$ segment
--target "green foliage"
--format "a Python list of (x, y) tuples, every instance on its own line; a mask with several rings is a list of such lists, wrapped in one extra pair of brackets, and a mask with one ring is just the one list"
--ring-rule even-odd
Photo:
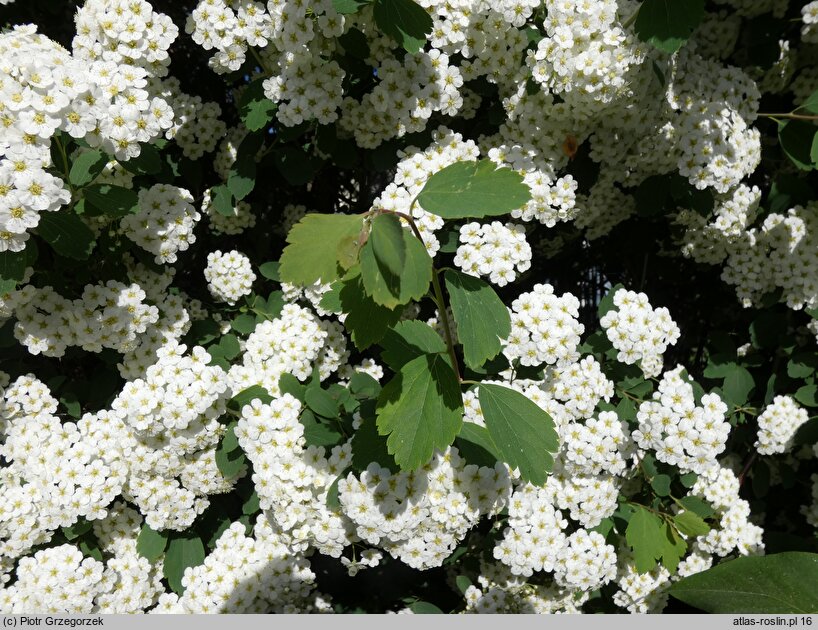
[(339, 304), (343, 312), (347, 314), (344, 325), (349, 332), (354, 344), (361, 350), (365, 349), (382, 339), (388, 328), (396, 323), (400, 317), (402, 308), (390, 309), (378, 304), (366, 293), (360, 273), (349, 274), (342, 283), (338, 295)]
[(461, 161), (446, 167), (431, 176), (417, 197), (417, 201), (423, 209), (446, 219), (477, 218), (504, 215), (525, 205), (531, 198), (530, 190), (523, 180), (522, 176), (509, 168), (499, 168), (492, 161), (486, 159), (477, 161)]
[(86, 225), (78, 215), (66, 211), (42, 212), (36, 232), (59, 254), (68, 258), (83, 260), (88, 259), (96, 243), (94, 234)]
[(225, 434), (216, 450), (215, 458), (217, 466), (219, 470), (225, 478), (231, 478), (237, 475), (246, 464), (246, 457), (239, 444), (235, 434), (235, 430), (237, 423), (234, 419), (229, 425)]
[(403, 365), (398, 373), (382, 390), (378, 400), (377, 428), (381, 435), (388, 435), (387, 444), (389, 450), (402, 470), (415, 470), (430, 460), (435, 449), (444, 449), (452, 443), (462, 424), (463, 405), (457, 378), (450, 365), (438, 354), (424, 354)]
[[(419, 5), (412, 0), (374, 0), (373, 5), (375, 22), (380, 30), (402, 46), (409, 54), (415, 54), (422, 48), (426, 41), (427, 35), (431, 32), (433, 25), (432, 17)], [(350, 0), (346, 0), (348, 4)]]
[(662, 563), (671, 573), (675, 572), (677, 566), (686, 551), (687, 547), (674, 528), (659, 516), (642, 505), (636, 505), (628, 523), (625, 533), (626, 541), (633, 552), (636, 569), (641, 573), (646, 573), (653, 569), (661, 558)]
[(398, 323), (387, 331), (380, 343), (383, 349), (381, 358), (392, 371), (398, 372), (403, 365), (423, 354), (443, 354), (447, 350), (444, 341), (437, 332), (428, 325), (422, 322), (414, 320), (405, 320)]
[[(404, 260), (398, 273), (393, 273), (387, 264), (377, 258), (374, 241), (372, 234), (360, 251), (361, 276), (366, 293), (378, 304), (391, 309), (423, 297), (427, 291), (432, 278), (432, 261), (423, 244), (413, 235), (398, 226), (399, 233), (393, 234), (394, 242), (400, 242)], [(394, 257), (389, 263), (400, 264)], [(380, 229), (386, 224), (377, 224)]]
[(779, 122), (778, 133), (779, 144), (786, 155), (795, 166), (802, 170), (812, 170), (818, 161), (818, 154), (816, 150), (816, 133), (818, 129), (813, 123), (802, 120), (788, 120)]
[(164, 552), (168, 543), (168, 537), (166, 533), (153, 530), (149, 525), (144, 523), (137, 538), (136, 552), (141, 556), (152, 562), (158, 560)]
[(248, 134), (238, 147), (236, 159), (228, 175), (227, 187), (236, 201), (242, 200), (254, 189), (256, 182), (256, 156), (262, 143), (262, 136), (254, 134)]
[(818, 581), (818, 554), (798, 552), (787, 552), (768, 556), (744, 557), (721, 563), (703, 572), (683, 578), (671, 587), (670, 592), (674, 597), (705, 612), (724, 614), (778, 614), (813, 613), (818, 612), (818, 591), (814, 588)]
[(745, 404), (748, 400), (749, 393), (752, 391), (755, 385), (751, 374), (747, 369), (739, 366), (734, 366), (725, 377), (722, 389), (724, 393), (727, 402), (737, 407)]
[(704, 0), (644, 0), (639, 10), (635, 24), (635, 30), (640, 39), (651, 44), (658, 49), (667, 53), (673, 53), (680, 49), (703, 19), (705, 4)]
[(554, 455), (559, 449), (558, 438), (553, 421), (550, 416), (535, 403), (517, 391), (502, 386), (491, 384), (480, 384), (478, 391), (478, 396), (487, 429), (492, 441), (503, 461), (513, 468), (518, 468), (523, 479), (535, 485), (542, 486), (553, 467)]
[(108, 156), (101, 151), (93, 149), (82, 153), (72, 162), (68, 180), (71, 185), (75, 187), (82, 187), (93, 181), (102, 171), (105, 167), (108, 161)]
[(505, 339), (511, 332), (511, 321), (508, 309), (489, 285), (481, 279), (453, 270), (447, 270), (445, 274), (445, 282), (458, 332), (458, 337), (463, 346), (465, 364), (474, 369), (483, 365), (487, 360), (495, 357), (501, 351), (501, 339)]
[(85, 203), (83, 212), (89, 216), (99, 216), (104, 215), (111, 218), (116, 218), (135, 213), (138, 209), (138, 195), (134, 190), (109, 184), (93, 184), (83, 189)]
[(19, 252), (14, 252), (8, 251), (0, 252), (0, 296), (14, 289), (17, 285), (24, 277), (26, 267), (33, 265), (37, 258), (38, 253), (36, 244), (33, 240), (29, 240), (24, 250)]
[(189, 533), (176, 534), (169, 540), (163, 566), (164, 575), (173, 591), (181, 595), (184, 591), (181, 581), (186, 568), (198, 566), (203, 563), (205, 556), (204, 546), (200, 537)]
[(393, 215), (379, 214), (372, 220), (371, 229), (368, 242), (371, 246), (374, 257), (380, 267), (394, 276), (400, 275), (406, 262), (406, 253), (407, 247), (404, 237), (404, 231), (398, 218)]
[(238, 106), (240, 118), (249, 131), (257, 131), (265, 127), (272, 119), (277, 107), (274, 103), (264, 96), (263, 85), (264, 78), (259, 78), (250, 83), (244, 90), (241, 95)]
[(308, 286), (319, 280), (325, 283), (331, 283), (338, 278), (338, 250), (345, 237), (355, 237), (361, 232), (363, 225), (363, 217), (359, 215), (327, 214), (306, 214), (291, 230), (287, 237), (287, 246), (282, 253), (279, 271), (282, 281), (301, 286)]

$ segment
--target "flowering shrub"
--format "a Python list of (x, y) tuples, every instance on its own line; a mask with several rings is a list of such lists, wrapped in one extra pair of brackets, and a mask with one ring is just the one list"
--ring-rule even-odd
[(0, 613), (341, 612), (817, 612), (818, 553), (818, 200), (818, 5), (778, 0), (269, 0), (84, 0), (3, 0), (0, 40)]

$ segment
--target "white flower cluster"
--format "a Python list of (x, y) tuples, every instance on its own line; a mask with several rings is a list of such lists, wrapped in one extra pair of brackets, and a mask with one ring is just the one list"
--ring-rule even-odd
[(503, 565), (489, 565), (481, 560), (481, 574), (477, 577), (478, 586), (470, 585), (464, 594), (466, 603), (466, 614), (493, 614), (500, 613), (523, 614), (556, 614), (561, 613), (580, 614), (582, 605), (590, 598), (588, 592), (565, 589), (553, 584), (540, 584), (528, 583), (516, 576)]
[(677, 134), (679, 139), (677, 165), (680, 174), (688, 178), (691, 184), (700, 189), (711, 187), (720, 193), (725, 193), (754, 171), (761, 159), (760, 132), (748, 126), (756, 119), (760, 93), (755, 83), (740, 69), (722, 65), (718, 62), (704, 59), (683, 49), (677, 61), (676, 78), (668, 92), (668, 101), (679, 113)]
[(526, 484), (516, 489), (509, 504), (509, 517), (503, 540), (494, 548), (494, 557), (508, 566), (514, 575), (530, 576), (535, 571), (553, 572), (555, 584), (569, 590), (591, 591), (611, 581), (616, 576), (616, 556), (614, 548), (606, 543), (599, 533), (578, 529), (568, 537), (563, 531), (569, 524), (553, 506), (553, 492), (547, 488), (536, 488)]
[(78, 346), (87, 351), (100, 352), (106, 347), (122, 352), (134, 349), (138, 342), (138, 336), (159, 320), (159, 311), (157, 307), (146, 303), (146, 293), (135, 283), (128, 285), (115, 281), (109, 281), (104, 284), (86, 285), (80, 298), (72, 300), (62, 297), (51, 287), (36, 288), (29, 284), (11, 293), (5, 302), (12, 309), (17, 320), (14, 329), (15, 338), (28, 349), (31, 354), (58, 357), (64, 356), (67, 347)]
[(252, 283), (257, 278), (252, 269), (252, 265), (248, 257), (235, 250), (225, 253), (218, 250), (208, 254), (206, 267), (204, 271), (205, 278), (208, 282), (208, 289), (215, 299), (233, 305), (242, 297), (252, 292)]
[(360, 102), (350, 97), (344, 98), (340, 123), (341, 127), (354, 134), (357, 145), (366, 148), (374, 148), (387, 139), (423, 130), (434, 112), (440, 112), (446, 115), (456, 115), (463, 101), (458, 89), (464, 84), (459, 67), (450, 64), (450, 55), (433, 48), (430, 52), (421, 51), (416, 54), (405, 54), (403, 59), (385, 58), (378, 60), (376, 70), (379, 81), (372, 91), (364, 95)]
[(510, 360), (518, 360), (524, 366), (534, 366), (546, 363), (564, 366), (574, 362), (580, 357), (577, 349), (584, 326), (578, 322), (579, 312), (579, 300), (571, 294), (565, 294), (561, 297), (557, 297), (552, 286), (548, 284), (536, 284), (531, 292), (521, 294), (512, 304), (511, 320), (512, 330), (503, 349), (504, 355)]
[(230, 215), (224, 215), (217, 211), (213, 203), (211, 195), (211, 189), (207, 189), (203, 195), (202, 210), (207, 216), (212, 232), (217, 235), (221, 234), (234, 235), (243, 233), (248, 228), (253, 228), (256, 224), (256, 217), (249, 203), (243, 200), (236, 202)]
[(802, 6), (801, 11), (803, 24), (801, 28), (801, 37), (803, 42), (814, 44), (818, 43), (818, 1), (814, 0)]
[(393, 473), (373, 462), (357, 477), (352, 473), (338, 482), (338, 495), (343, 511), (353, 523), (358, 538), (382, 549), (411, 567), (421, 569), (440, 566), (466, 534), (484, 516), (497, 514), (506, 504), (511, 488), (507, 467), (499, 462), (492, 468), (466, 464), (455, 447), (451, 447), (443, 453), (436, 453), (431, 461), (417, 471)]
[(604, 473), (612, 475), (621, 475), (627, 471), (628, 461), (633, 454), (633, 445), (626, 422), (620, 420), (614, 411), (602, 411), (597, 418), (590, 418), (583, 423), (570, 423), (561, 429), (564, 445), (563, 456), (567, 470), (583, 473), (587, 475), (599, 475)]
[(645, 377), (655, 377), (661, 373), (663, 364), (663, 355), (669, 345), (674, 345), (680, 336), (680, 330), (670, 316), (668, 309), (664, 307), (652, 309), (645, 294), (619, 288), (613, 296), (614, 307), (600, 319), (600, 324), (614, 347), (618, 351), (617, 360), (627, 364), (639, 363)]
[(87, 414), (83, 419), (96, 435), (105, 436), (107, 459), (126, 462), (130, 468), (128, 481), (122, 495), (137, 505), (149, 525), (156, 530), (168, 529), (185, 530), (210, 503), (206, 495), (230, 491), (236, 479), (225, 479), (216, 464), (215, 449), (227, 428), (217, 420), (224, 413), (229, 393), (226, 373), (220, 367), (208, 365), (210, 357), (201, 347), (194, 347), (189, 355), (185, 355), (186, 347), (170, 340), (158, 353), (158, 361), (148, 369), (145, 377), (128, 382), (113, 402), (110, 411), (100, 411), (94, 416)]
[(0, 454), (8, 464), (0, 469), (0, 574), (13, 561), (27, 552), (35, 545), (48, 542), (57, 528), (74, 524), (80, 516), (90, 520), (102, 518), (106, 515), (106, 508), (122, 491), (127, 469), (122, 462), (108, 461), (105, 452), (105, 446), (93, 436), (84, 423), (62, 422), (56, 414), (58, 404), (44, 384), (32, 376), (20, 376), (6, 390), (0, 405)]
[(543, 388), (553, 397), (562, 402), (566, 410), (573, 418), (590, 418), (593, 414), (594, 409), (601, 400), (608, 402), (614, 394), (614, 385), (603, 373), (600, 365), (593, 356), (586, 356), (577, 362), (566, 365), (558, 365), (547, 370), (543, 384)]
[(545, 89), (557, 92), (579, 115), (591, 113), (629, 92), (629, 75), (643, 63), (645, 53), (634, 36), (616, 24), (617, 2), (613, 0), (599, 0), (595, 2), (584, 0), (546, 0), (547, 13), (544, 26), (547, 35), (539, 42), (536, 52), (530, 52), (527, 61), (533, 79)]
[(697, 538), (694, 545), (694, 554), (698, 551), (723, 557), (735, 551), (742, 555), (756, 555), (764, 552), (763, 530), (749, 521), (751, 513), (749, 503), (739, 497), (740, 484), (738, 478), (732, 470), (717, 465), (699, 477), (690, 494), (705, 500), (715, 509), (719, 524), (703, 536)]
[(138, 199), (139, 210), (135, 213), (126, 215), (121, 222), (121, 229), (128, 238), (147, 251), (153, 254), (156, 263), (174, 263), (177, 259), (177, 252), (186, 250), (196, 241), (193, 231), (196, 223), (202, 217), (192, 204), (193, 195), (185, 189), (165, 184), (156, 184), (148, 189), (140, 189)]
[(337, 37), (344, 32), (345, 17), (336, 12), (334, 4), (328, 0), (322, 0), (309, 6), (299, 2), (268, 2), (266, 9), (263, 4), (249, 0), (234, 3), (221, 0), (201, 0), (187, 19), (186, 30), (205, 50), (217, 50), (208, 63), (218, 74), (238, 71), (246, 61), (248, 48), (260, 48), (260, 52), (250, 49), (262, 70), (272, 75), (263, 82), (264, 95), (276, 102), (282, 101), (275, 116), (285, 126), (294, 126), (316, 117), (323, 125), (334, 122), (343, 97), (342, 84), (345, 74), (336, 61), (327, 61), (322, 53), (331, 54), (333, 48), (325, 38)]
[(522, 273), (530, 268), (532, 255), (531, 248), (526, 240), (525, 231), (522, 226), (510, 223), (504, 225), (497, 220), (489, 224), (481, 224), (474, 222), (463, 225), (460, 229), (459, 245), (454, 260), (454, 264), (468, 274), (479, 276), (487, 276), (492, 283), (502, 286), (514, 281), (519, 273)]
[(232, 390), (237, 392), (254, 385), (260, 385), (273, 395), (279, 395), (279, 380), (282, 374), (290, 373), (303, 382), (311, 376), (314, 366), (318, 369), (321, 379), (327, 379), (349, 356), (342, 326), (337, 322), (319, 319), (307, 309), (293, 304), (286, 304), (277, 319), (260, 323), (246, 340), (242, 363), (233, 365), (228, 374)]
[(310, 562), (282, 541), (281, 537), (263, 515), (257, 518), (252, 537), (245, 534), (244, 524), (234, 523), (221, 534), (214, 549), (200, 566), (186, 568), (182, 581), (185, 591), (181, 597), (174, 594), (163, 594), (154, 613), (164, 614), (173, 613), (202, 614), (225, 613), (235, 614), (250, 613), (292, 613), (308, 611), (308, 598), (312, 593), (315, 575), (310, 569)]
[(717, 466), (716, 457), (724, 450), (730, 426), (725, 417), (728, 407), (717, 394), (704, 394), (701, 399), (701, 404), (697, 406), (690, 377), (684, 378), (682, 365), (664, 374), (651, 401), (641, 402), (637, 415), (639, 428), (633, 432), (633, 439), (641, 449), (655, 451), (658, 460), (677, 467), (683, 472), (693, 472), (703, 474)]
[(788, 452), (791, 448), (794, 436), (801, 425), (807, 422), (809, 418), (807, 410), (800, 407), (791, 396), (777, 395), (758, 417), (758, 438), (754, 445), (760, 454), (769, 455)]
[(75, 545), (65, 544), (39, 551), (33, 555), (21, 559), (16, 570), (17, 580), (10, 588), (0, 590), (0, 610), (5, 614), (37, 613), (66, 614), (89, 614), (96, 611), (94, 600), (111, 589), (113, 585), (103, 563), (90, 557), (85, 557)]
[(662, 612), (668, 600), (667, 590), (670, 585), (670, 572), (660, 564), (647, 573), (641, 573), (637, 570), (634, 562), (627, 562), (620, 568), (616, 583), (619, 589), (613, 596), (613, 600), (616, 605), (627, 610), (632, 613), (641, 613)]
[(412, 204), (413, 200), (424, 187), (428, 178), (440, 170), (456, 162), (476, 160), (479, 156), (479, 150), (472, 140), (464, 141), (462, 134), (453, 132), (444, 127), (439, 127), (433, 134), (433, 142), (424, 152), (411, 146), (402, 154), (394, 179), (373, 202), (373, 207), (410, 214), (414, 218), (428, 252), (433, 256), (439, 251), (440, 244), (434, 233), (445, 225), (443, 219), (422, 209), (419, 204)]
[(348, 520), (327, 506), (327, 494), (334, 481), (351, 464), (351, 446), (347, 444), (333, 447), (328, 458), (322, 446), (307, 445), (304, 424), (299, 421), (301, 404), (290, 394), (286, 394), (267, 405), (256, 399), (244, 406), (236, 430), (237, 439), (253, 465), (253, 479), (261, 506), (282, 536), (296, 549), (306, 551), (307, 543), (325, 554), (338, 557), (351, 542), (352, 528)]

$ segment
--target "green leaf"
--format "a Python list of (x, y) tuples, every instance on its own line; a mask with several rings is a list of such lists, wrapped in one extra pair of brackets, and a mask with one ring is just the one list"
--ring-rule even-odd
[(162, 160), (158, 150), (155, 146), (147, 143), (141, 143), (139, 156), (126, 160), (119, 161), (123, 168), (136, 175), (157, 175), (162, 169)]
[(228, 426), (228, 429), (217, 447), (215, 455), (215, 459), (219, 470), (225, 478), (231, 478), (238, 474), (239, 472), (246, 463), (246, 457), (239, 445), (235, 432), (237, 421), (233, 420)]
[(264, 77), (253, 81), (246, 87), (239, 100), (239, 115), (242, 121), (249, 131), (258, 131), (267, 125), (272, 119), (277, 107), (273, 102), (264, 95), (263, 85)]
[(308, 286), (319, 280), (324, 283), (330, 283), (338, 278), (338, 267), (337, 252), (339, 243), (345, 236), (357, 236), (362, 229), (363, 217), (359, 215), (327, 214), (311, 213), (302, 218), (290, 231), (287, 237), (288, 244), (282, 253), (279, 270), (282, 281), (301, 286)]
[(87, 185), (99, 175), (108, 163), (108, 156), (99, 150), (90, 150), (82, 153), (74, 160), (69, 173), (69, 183), (75, 187), (81, 187)]
[(181, 595), (184, 591), (181, 581), (186, 568), (198, 566), (204, 562), (205, 556), (204, 547), (200, 538), (191, 534), (187, 533), (172, 538), (169, 542), (164, 561), (164, 575), (173, 591)]
[(475, 464), (481, 466), (493, 467), (495, 463), (502, 460), (495, 445), (492, 440), (487, 429), (474, 423), (464, 421), (455, 443), (462, 457), (470, 464)]
[(352, 465), (358, 471), (364, 471), (370, 463), (374, 462), (393, 472), (398, 472), (398, 467), (393, 457), (388, 450), (386, 439), (378, 433), (375, 418), (371, 417), (363, 417), (360, 426), (352, 437)]
[(213, 206), (218, 213), (224, 216), (230, 217), (234, 216), (234, 209), (232, 192), (230, 190), (226, 185), (220, 185), (211, 188), (211, 198)]
[(554, 455), (559, 449), (558, 437), (552, 418), (535, 403), (517, 391), (502, 386), (490, 384), (479, 384), (478, 395), (481, 408), (489, 434), (503, 460), (513, 468), (519, 468), (522, 479), (538, 486), (544, 485), (547, 475), (553, 469)]
[(818, 372), (818, 354), (803, 352), (793, 356), (789, 361), (787, 367), (787, 374), (792, 378), (799, 378), (804, 379), (809, 377)]
[(228, 175), (227, 186), (236, 201), (244, 199), (255, 188), (257, 170), (256, 165), (256, 156), (263, 142), (262, 135), (250, 134), (244, 138), (237, 150), (237, 157)]
[(710, 530), (710, 526), (698, 515), (691, 511), (684, 511), (674, 516), (674, 522), (678, 530), (686, 536), (695, 537), (706, 535)]
[(60, 528), (67, 540), (72, 541), (91, 530), (92, 526), (92, 523), (81, 517), (74, 524)]
[(372, 239), (367, 240), (360, 252), (361, 276), (366, 293), (378, 304), (390, 308), (405, 304), (413, 300), (419, 300), (427, 293), (433, 271), (431, 258), (423, 245), (416, 237), (401, 228), (399, 236), (404, 244), (405, 260), (401, 274), (395, 275), (377, 260)]
[(695, 496), (690, 495), (683, 498), (678, 501), (685, 509), (696, 514), (705, 519), (714, 515), (715, 513), (714, 509), (705, 501)]
[(138, 212), (138, 194), (135, 190), (109, 184), (95, 184), (85, 188), (83, 192), (86, 202), (85, 213), (91, 216), (99, 216), (103, 215), (114, 218), (121, 217)]
[(670, 492), (671, 479), (668, 475), (660, 474), (653, 477), (651, 481), (651, 486), (657, 495), (657, 496), (662, 497), (668, 496)]
[(747, 369), (739, 366), (734, 366), (730, 372), (725, 378), (723, 383), (722, 390), (729, 404), (738, 407), (743, 405), (747, 402), (749, 394), (755, 386), (752, 376)]
[(39, 235), (59, 254), (66, 257), (81, 260), (87, 260), (95, 246), (95, 238), (93, 233), (85, 224), (80, 217), (75, 214), (64, 211), (40, 212), (40, 221), (37, 228)]
[(442, 450), (451, 445), (462, 424), (463, 405), (458, 380), (450, 365), (439, 355), (423, 355), (405, 364), (400, 371), (382, 390), (378, 402), (377, 428), (381, 435), (388, 435), (387, 447), (402, 470), (414, 470), (428, 462), (436, 449)]
[(250, 404), (253, 400), (258, 399), (263, 403), (268, 404), (274, 399), (265, 388), (259, 385), (254, 385), (241, 391), (232, 397), (227, 406), (239, 412), (246, 405)]
[(813, 613), (818, 612), (818, 591), (815, 587), (818, 582), (818, 554), (799, 552), (788, 552), (767, 556), (744, 557), (721, 563), (703, 572), (683, 578), (671, 587), (670, 593), (676, 598), (707, 613), (734, 614), (776, 614)]
[(333, 482), (328, 489), (326, 497), (326, 504), (328, 508), (337, 512), (340, 512), (341, 506), (339, 496), (339, 483), (343, 476), (344, 475), (339, 475)]
[(307, 410), (301, 414), (299, 419), (304, 427), (304, 437), (308, 446), (323, 446), (321, 447), (333, 446), (343, 440), (343, 436), (340, 432), (324, 423), (319, 421), (311, 411)]
[(365, 293), (360, 275), (353, 275), (344, 281), (338, 294), (338, 298), (343, 312), (347, 314), (343, 324), (349, 332), (353, 342), (359, 350), (363, 350), (382, 339), (388, 328), (393, 325), (400, 319), (402, 308), (392, 310), (378, 304)]
[(254, 316), (246, 313), (237, 316), (231, 323), (232, 329), (241, 334), (248, 334), (252, 333), (256, 325), (256, 320)]
[(442, 610), (438, 607), (428, 602), (422, 601), (417, 601), (412, 604), (409, 607), (412, 612), (416, 614), (444, 614)]
[(600, 319), (611, 310), (615, 309), (614, 300), (614, 296), (619, 290), (625, 287), (621, 284), (616, 284), (609, 290), (599, 303), (597, 310), (598, 316)]
[(370, 0), (332, 0), (333, 7), (337, 13), (344, 14), (349, 14), (356, 13), (361, 7), (370, 3)]
[(641, 506), (634, 506), (635, 510), (629, 521), (625, 534), (626, 542), (633, 551), (636, 569), (640, 573), (646, 573), (653, 569), (664, 553), (666, 542), (666, 536), (662, 520), (651, 512)]
[[(5, 294), (15, 289), (18, 284), (22, 281), (25, 275), (25, 270), (27, 266), (27, 259), (26, 250), (18, 252), (8, 251), (0, 252), (0, 297)], [(27, 244), (27, 250), (31, 245)], [(34, 242), (30, 240), (29, 243)]]
[(157, 532), (144, 523), (137, 538), (136, 552), (141, 556), (152, 562), (156, 561), (164, 552), (168, 542), (167, 534), (162, 532)]
[(326, 418), (336, 418), (339, 414), (339, 409), (337, 403), (328, 392), (322, 389), (318, 386), (311, 386), (306, 389), (305, 394), (305, 401), (307, 406), (315, 413)]
[(814, 114), (818, 114), (818, 90), (810, 95), (797, 109), (805, 109), (810, 112)]
[(808, 407), (814, 407), (818, 406), (818, 397), (815, 395), (818, 394), (818, 386), (813, 384), (804, 386), (798, 389), (794, 395), (795, 400)]
[(814, 161), (812, 157), (812, 148), (818, 127), (809, 122), (802, 120), (788, 120), (779, 123), (778, 132), (779, 144), (786, 155), (799, 169), (808, 171), (814, 169)]
[(282, 394), (288, 393), (301, 402), (304, 402), (304, 398), (307, 387), (300, 383), (296, 377), (288, 373), (283, 373), (279, 379), (279, 388)]
[(665, 543), (662, 556), (662, 565), (672, 574), (676, 573), (679, 563), (684, 556), (687, 550), (687, 543), (670, 523), (666, 522), (664, 525)]
[(276, 282), (280, 282), (280, 263), (277, 261), (272, 261), (260, 265), (259, 270), (262, 276), (268, 279), (272, 280)]
[(437, 332), (426, 323), (415, 320), (405, 320), (398, 323), (392, 328), (387, 331), (380, 343), (383, 350), (380, 357), (392, 371), (397, 372), (408, 362), (423, 354), (445, 353), (447, 349), (445, 343)]
[(379, 214), (373, 220), (369, 238), (375, 258), (380, 266), (397, 276), (403, 272), (406, 256), (406, 244), (403, 237), (404, 231), (398, 218), (393, 215)]
[(353, 396), (358, 399), (369, 399), (376, 398), (379, 394), (381, 390), (381, 386), (377, 380), (368, 374), (360, 372), (357, 372), (350, 378), (349, 385), (350, 390)]
[(416, 54), (424, 45), (428, 34), (432, 31), (433, 21), (430, 15), (419, 5), (411, 0), (374, 0), (374, 19), (379, 29), (400, 44), (410, 54)]
[(464, 595), (468, 589), (472, 584), (471, 580), (465, 575), (460, 575), (456, 577), (456, 585), (458, 589)]
[(274, 165), (289, 184), (295, 186), (303, 185), (313, 180), (323, 162), (319, 157), (301, 148), (292, 146), (286, 146), (274, 151), (271, 157)]
[(656, 48), (667, 53), (674, 53), (683, 45), (703, 19), (705, 0), (644, 0), (639, 10), (635, 24), (635, 30), (640, 39), (651, 44)]
[(453, 270), (446, 270), (445, 275), (445, 283), (449, 294), (452, 311), (457, 327), (458, 338), (463, 347), (465, 364), (472, 369), (480, 368), (487, 360), (498, 355), (501, 349), (501, 339), (507, 338), (511, 331), (511, 321), (508, 309), (500, 299), (491, 286), (481, 279)]
[(530, 192), (521, 175), (508, 168), (498, 168), (491, 160), (486, 159), (478, 161), (461, 161), (448, 166), (431, 176), (416, 199), (423, 209), (446, 219), (475, 218), (504, 215), (526, 204), (531, 198)]

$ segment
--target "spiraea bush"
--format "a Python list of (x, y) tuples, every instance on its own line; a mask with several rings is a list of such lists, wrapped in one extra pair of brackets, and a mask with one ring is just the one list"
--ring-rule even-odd
[(818, 381), (818, 2), (787, 0), (163, 0), (0, 0), (0, 347), (0, 611), (5, 613), (336, 612), (818, 612)]

